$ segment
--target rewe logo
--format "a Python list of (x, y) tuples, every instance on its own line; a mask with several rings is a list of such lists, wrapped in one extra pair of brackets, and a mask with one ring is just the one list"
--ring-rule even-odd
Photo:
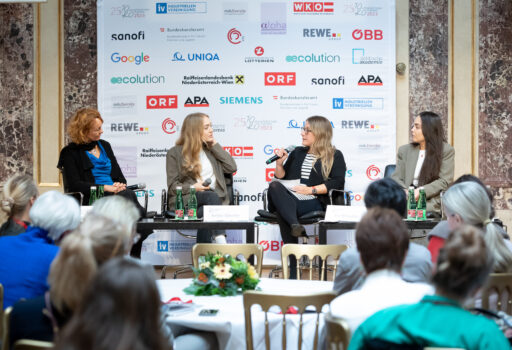
[(172, 134), (176, 132), (176, 124), (172, 119), (168, 118), (166, 118), (162, 123), (162, 129), (165, 133), (170, 134)]
[(294, 72), (266, 72), (264, 75), (265, 81), (265, 85), (268, 86), (295, 86), (296, 84), (296, 73)]
[(205, 97), (195, 96), (193, 98), (189, 97), (187, 99), (185, 102), (184, 107), (209, 107), (209, 103)]
[(360, 86), (381, 86), (384, 84), (383, 83), (379, 76), (369, 75), (366, 78), (363, 76), (359, 79), (358, 84)]
[(111, 132), (131, 132), (131, 131), (135, 132), (139, 132), (148, 131), (148, 127), (139, 127), (139, 123), (112, 123), (110, 129)]
[(360, 39), (367, 40), (382, 40), (383, 38), (383, 31), (379, 29), (371, 30), (367, 30), (355, 29), (352, 33), (352, 35), (353, 39), (358, 40), (362, 40)]
[(146, 99), (147, 105), (147, 109), (173, 109), (178, 108), (177, 95), (160, 95), (156, 96), (147, 96)]
[(332, 38), (341, 37), (341, 33), (337, 33), (331, 32), (331, 29), (326, 29), (312, 28), (306, 29), (308, 28), (304, 28), (303, 31), (303, 37), (310, 37), (315, 38), (313, 37)]
[(344, 120), (342, 121), (341, 122), (341, 128), (344, 129), (377, 129), (380, 127), (376, 124), (371, 124), (369, 120)]
[(294, 13), (333, 13), (334, 9), (333, 10), (334, 2), (294, 2), (293, 7)]

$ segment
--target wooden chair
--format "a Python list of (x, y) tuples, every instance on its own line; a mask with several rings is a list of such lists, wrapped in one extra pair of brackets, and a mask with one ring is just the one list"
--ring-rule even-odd
[(8, 307), (8, 308), (4, 310), (3, 316), (3, 320), (2, 341), (2, 350), (9, 350), (9, 322), (10, 314), (12, 311), (12, 307)]
[(0, 282), (0, 339), (2, 338), (3, 334), (3, 291), (3, 286)]
[[(482, 308), (497, 311), (503, 311), (508, 314), (512, 314), (512, 273), (491, 273), (486, 285), (482, 291)], [(490, 301), (496, 299), (496, 309)]]
[[(333, 279), (335, 278), (338, 260), (342, 252), (343, 252), (348, 248), (347, 245), (315, 245), (293, 244), (284, 244), (281, 249), (281, 254), (283, 273), (283, 278), (288, 280), (290, 273), (289, 274), (288, 257), (293, 254), (298, 260), (303, 256), (306, 256), (309, 261), (309, 279), (313, 280), (313, 260), (317, 255), (323, 262), (321, 269), (327, 270), (327, 259), (330, 255), (334, 259), (333, 274)], [(300, 276), (300, 267), (297, 263), (297, 276)], [(324, 275), (324, 280), (328, 279), (325, 272)]]
[(326, 345), (328, 350), (347, 350), (351, 336), (350, 328), (348, 324), (344, 319), (335, 317), (330, 314), (325, 315), (326, 339)]
[(15, 342), (13, 349), (16, 350), (36, 350), (53, 349), (54, 345), (52, 342), (39, 341), (35, 340), (23, 339), (21, 339)]
[(224, 255), (224, 254), (228, 254), (233, 257), (237, 257), (241, 255), (245, 258), (246, 262), (252, 256), (256, 257), (256, 261), (255, 268), (259, 276), (261, 276), (262, 267), (263, 251), (263, 247), (258, 244), (208, 244), (200, 243), (194, 245), (192, 251), (192, 257), (194, 268), (199, 268), (199, 264), (198, 261), (200, 256), (206, 256), (207, 253), (215, 253), (219, 252)]
[(282, 349), (286, 349), (287, 340), (286, 331), (286, 311), (290, 306), (294, 306), (298, 308), (298, 312), (300, 316), (298, 339), (299, 348), (301, 348), (303, 337), (303, 314), (307, 306), (314, 306), (316, 309), (315, 333), (313, 341), (313, 346), (314, 350), (318, 348), (319, 323), (320, 315), (323, 306), (330, 303), (337, 295), (331, 292), (317, 293), (299, 296), (279, 295), (254, 291), (246, 291), (243, 295), (245, 318), (246, 338), (247, 350), (253, 350), (254, 346), (254, 342), (252, 330), (251, 306), (255, 304), (259, 304), (265, 314), (265, 340), (266, 350), (270, 349), (270, 337), (268, 315), (269, 308), (275, 305), (279, 307), (282, 311)]

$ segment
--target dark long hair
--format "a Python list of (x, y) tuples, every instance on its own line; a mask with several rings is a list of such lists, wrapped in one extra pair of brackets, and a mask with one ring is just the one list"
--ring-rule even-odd
[(424, 136), (426, 144), (426, 155), (425, 160), (421, 169), (418, 181), (419, 185), (424, 185), (432, 182), (439, 178), (439, 176), (442, 160), (444, 136), (444, 132), (440, 116), (434, 112), (424, 111), (419, 114), (422, 124), (422, 132)]
[(170, 348), (162, 333), (160, 325), (160, 300), (153, 274), (138, 263), (125, 258), (114, 258), (104, 264), (100, 269), (90, 285), (80, 306), (69, 323), (63, 330), (55, 345), (55, 349), (78, 350), (165, 350)]

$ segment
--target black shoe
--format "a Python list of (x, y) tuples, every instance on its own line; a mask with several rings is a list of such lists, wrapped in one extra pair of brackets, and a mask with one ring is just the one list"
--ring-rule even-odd
[(295, 237), (307, 237), (306, 231), (304, 227), (305, 226), (303, 226), (299, 224), (292, 224), (291, 227), (291, 235)]

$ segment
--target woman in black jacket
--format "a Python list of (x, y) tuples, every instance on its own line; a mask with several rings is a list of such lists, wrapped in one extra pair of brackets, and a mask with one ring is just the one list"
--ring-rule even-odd
[(62, 149), (57, 167), (62, 170), (66, 192), (81, 192), (84, 196), (84, 204), (89, 203), (90, 187), (103, 185), (106, 195), (119, 194), (133, 201), (137, 206), (142, 215), (144, 210), (140, 205), (134, 192), (126, 188), (126, 180), (121, 170), (111, 147), (107, 141), (101, 140), (103, 119), (97, 109), (83, 108), (77, 111), (70, 121), (68, 132), (72, 142)]
[[(275, 179), (299, 180), (300, 184), (288, 189), (279, 181), (270, 182), (268, 193), (270, 211), (275, 212), (278, 216), (281, 233), (284, 243), (298, 243), (298, 237), (305, 235), (305, 229), (298, 221), (298, 217), (306, 213), (318, 210), (324, 210), (329, 202), (328, 193), (330, 189), (344, 189), (346, 166), (343, 154), (332, 145), (332, 126), (328, 119), (320, 116), (312, 116), (307, 119), (301, 133), (303, 147), (297, 147), (290, 154), (284, 149), (277, 149), (276, 154), (281, 157), (276, 161)], [(290, 255), (290, 277), (294, 279), (296, 272), (296, 259)]]

